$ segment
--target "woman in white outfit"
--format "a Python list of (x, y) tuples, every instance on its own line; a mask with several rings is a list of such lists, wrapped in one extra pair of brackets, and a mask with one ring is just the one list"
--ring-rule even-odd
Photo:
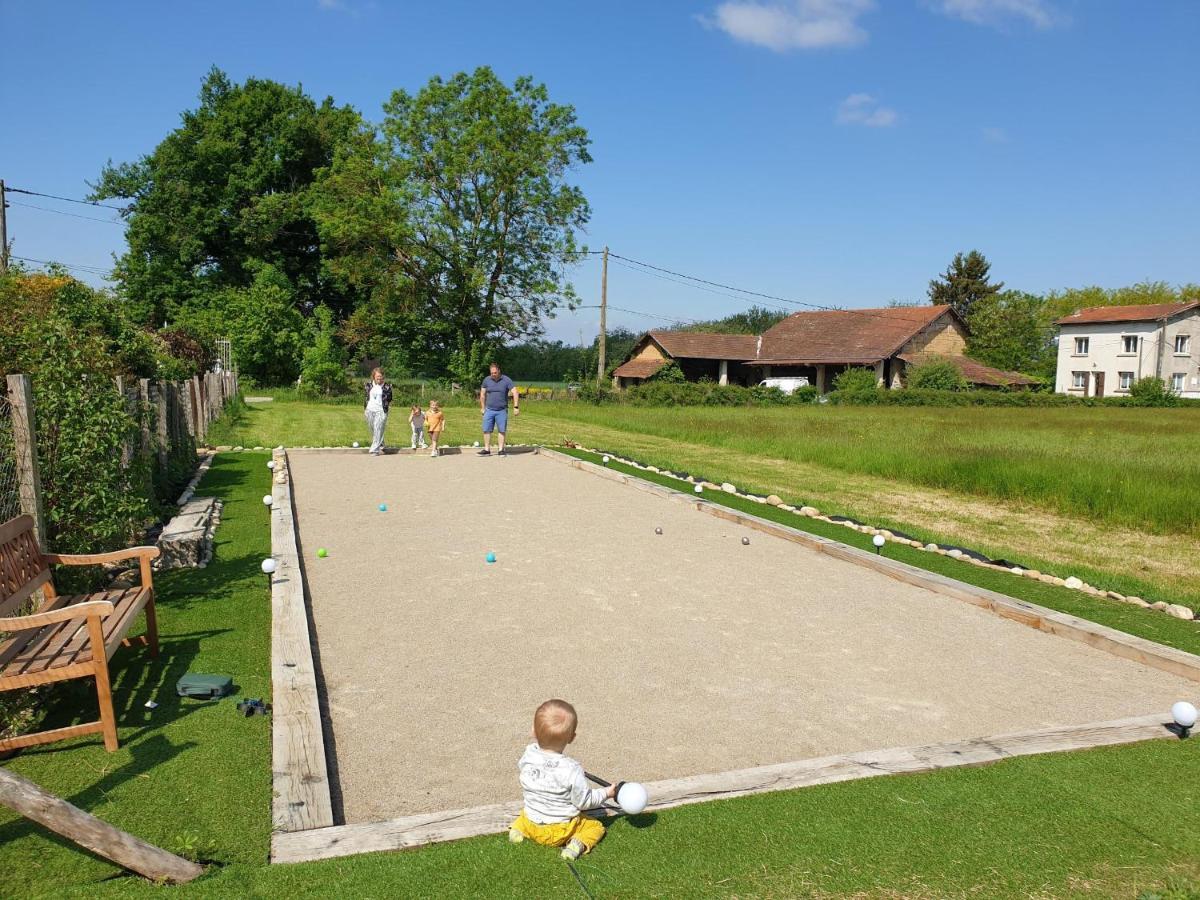
[(392, 399), (392, 386), (385, 382), (382, 370), (377, 368), (372, 371), (371, 380), (365, 384), (366, 401), (365, 416), (373, 437), (370, 448), (371, 455), (380, 455), (384, 446), (384, 435), (388, 414)]

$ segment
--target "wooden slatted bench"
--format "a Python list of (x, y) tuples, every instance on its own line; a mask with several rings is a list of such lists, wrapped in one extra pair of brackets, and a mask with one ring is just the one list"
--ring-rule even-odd
[[(108, 752), (119, 747), (107, 664), (118, 646), (129, 643), (125, 638), (139, 612), (145, 609), (147, 624), (145, 640), (153, 657), (158, 655), (158, 637), (150, 561), (159, 555), (158, 547), (137, 547), (108, 553), (79, 555), (41, 553), (37, 540), (32, 517), (25, 515), (0, 524), (0, 692), (78, 678), (95, 677), (100, 717), (97, 721), (0, 740), (0, 751), (36, 745), (90, 733), (102, 732)], [(49, 564), (93, 565), (134, 558), (139, 558), (141, 586), (79, 595), (61, 595), (55, 590)], [(32, 615), (14, 616), (19, 607), (40, 590), (44, 599)]]

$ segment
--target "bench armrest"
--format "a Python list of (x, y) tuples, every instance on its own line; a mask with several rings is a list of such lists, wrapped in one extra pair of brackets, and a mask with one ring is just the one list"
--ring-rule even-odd
[(94, 615), (102, 618), (113, 613), (114, 607), (110, 601), (87, 601), (58, 608), (49, 612), (19, 617), (0, 618), (0, 631), (18, 631)]
[(92, 554), (71, 554), (43, 553), (41, 558), (48, 563), (68, 565), (93, 565), (119, 561), (137, 557), (143, 557), (147, 559), (157, 558), (160, 554), (159, 548), (154, 546), (140, 546), (106, 553)]
[(68, 565), (92, 565), (118, 561), (138, 557), (142, 587), (153, 590), (151, 560), (160, 556), (160, 549), (155, 546), (140, 546), (106, 553), (94, 554), (65, 554), (43, 553), (42, 558), (45, 562)]

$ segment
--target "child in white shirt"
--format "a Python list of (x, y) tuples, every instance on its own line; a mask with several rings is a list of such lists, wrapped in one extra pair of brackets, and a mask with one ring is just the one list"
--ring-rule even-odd
[(584, 814), (616, 796), (616, 786), (590, 788), (580, 762), (564, 755), (564, 750), (576, 737), (577, 715), (572, 705), (564, 700), (552, 699), (541, 704), (535, 713), (533, 732), (536, 741), (528, 745), (518, 764), (524, 799), (524, 809), (510, 827), (509, 840), (517, 844), (527, 838), (548, 846), (563, 847), (561, 858), (573, 860), (590, 851), (603, 837), (605, 829), (601, 821)]
[(424, 433), (425, 419), (425, 415), (419, 405), (413, 405), (410, 412), (409, 421), (412, 432), (412, 438), (411, 449), (426, 449), (426, 445)]

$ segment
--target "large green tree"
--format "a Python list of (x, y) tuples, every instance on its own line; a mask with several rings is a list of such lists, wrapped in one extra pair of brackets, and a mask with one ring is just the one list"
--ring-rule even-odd
[[(360, 131), (313, 190), (312, 197), (329, 272), (345, 284), (368, 292), (389, 321), (388, 349), (396, 355), (408, 348), (424, 348), (406, 364), (415, 369), (435, 364), (445, 370), (453, 357), (456, 369), (502, 343), (542, 333), (542, 320), (560, 306), (573, 306), (577, 297), (563, 270), (583, 257), (576, 236), (591, 213), (581, 190), (566, 180), (573, 167), (590, 161), (587, 136), (572, 107), (551, 103), (546, 88), (522, 76), (509, 87), (486, 67), (445, 80), (436, 77), (414, 95), (399, 89), (384, 106), (385, 118), (377, 132)], [(359, 317), (354, 331), (365, 344), (379, 339), (363, 332), (370, 323)]]
[(298, 87), (288, 87), (269, 80), (250, 79), (239, 86), (214, 67), (202, 83), (198, 108), (183, 113), (181, 124), (150, 153), (135, 162), (106, 165), (93, 189), (92, 199), (128, 199), (127, 230), (128, 250), (115, 269), (125, 294), (148, 324), (161, 325), (198, 297), (229, 288), (250, 287), (260, 264), (270, 265), (289, 281), (298, 303), (310, 309), (319, 299), (335, 306), (348, 304), (344, 292), (333, 290), (323, 273), (317, 228), (307, 208), (307, 191), (318, 169), (331, 165), (338, 147), (361, 129), (361, 117), (352, 108), (335, 106), (331, 98), (318, 105)]
[(929, 300), (933, 305), (948, 304), (969, 324), (974, 307), (981, 300), (1002, 290), (1003, 282), (994, 284), (989, 281), (990, 264), (984, 256), (975, 249), (966, 254), (957, 253), (947, 270), (939, 278), (930, 281), (928, 291)]
[(976, 303), (971, 315), (968, 351), (972, 357), (984, 363), (1004, 370), (1017, 371), (1049, 378), (1053, 376), (1056, 364), (1056, 350), (1053, 340), (1055, 330), (1046, 297), (1014, 290), (985, 296)]

